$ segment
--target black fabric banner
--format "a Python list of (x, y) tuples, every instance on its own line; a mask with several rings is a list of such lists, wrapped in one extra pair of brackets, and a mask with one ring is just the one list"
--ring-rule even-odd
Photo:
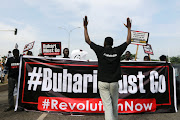
[[(97, 62), (79, 61), (64, 59), (49, 59), (41, 57), (28, 57), (26, 56), (21, 58), (21, 64), (19, 82), (18, 86), (19, 86), (17, 106), (21, 106), (29, 110), (49, 111), (66, 112), (99, 113), (103, 113), (103, 106), (98, 92), (97, 69)], [(119, 99), (118, 103), (119, 113), (131, 113), (154, 112), (177, 112), (176, 97), (175, 79), (173, 69), (170, 63), (163, 62), (121, 62), (122, 79), (118, 81), (119, 85)]]

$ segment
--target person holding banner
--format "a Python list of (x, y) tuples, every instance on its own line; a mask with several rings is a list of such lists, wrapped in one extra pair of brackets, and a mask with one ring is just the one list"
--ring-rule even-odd
[(70, 58), (69, 55), (69, 49), (68, 48), (64, 48), (63, 51), (63, 56), (64, 54), (63, 58)]
[(150, 57), (148, 56), (144, 56), (144, 61), (150, 61)]
[(166, 61), (167, 63), (167, 57), (164, 55), (162, 55), (159, 57), (160, 61)]
[(120, 57), (126, 49), (127, 47), (131, 42), (131, 25), (130, 18), (127, 18), (127, 25), (123, 24), (128, 28), (128, 33), (126, 42), (118, 46), (113, 48), (112, 46), (113, 44), (113, 39), (110, 37), (106, 37), (104, 42), (104, 46), (100, 46), (91, 41), (89, 37), (87, 27), (88, 23), (87, 16), (85, 16), (84, 20), (83, 18), (84, 26), (84, 34), (86, 43), (90, 45), (90, 48), (94, 50), (98, 59), (98, 87), (101, 99), (102, 99), (103, 104), (105, 112), (105, 120), (118, 120), (118, 101), (119, 95), (118, 90), (119, 92), (118, 85), (118, 80), (121, 79), (120, 61)]
[(33, 56), (33, 55), (32, 51), (27, 51), (27, 55), (32, 56)]
[(9, 71), (8, 76), (8, 98), (9, 108), (5, 109), (4, 112), (6, 112), (14, 109), (14, 98), (13, 94), (15, 86), (17, 85), (19, 72), (19, 66), (20, 62), (19, 51), (18, 49), (14, 49), (13, 52), (13, 57), (10, 57), (7, 61), (6, 65), (5, 66), (8, 70)]
[(125, 59), (121, 61), (132, 61), (132, 59), (131, 55), (132, 55), (130, 51), (126, 51), (124, 57), (125, 55)]

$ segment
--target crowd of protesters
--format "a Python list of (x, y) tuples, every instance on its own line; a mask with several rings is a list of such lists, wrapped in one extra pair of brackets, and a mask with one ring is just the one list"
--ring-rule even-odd
[[(9, 111), (14, 109), (14, 99), (13, 95), (14, 89), (17, 85), (19, 71), (19, 67), (20, 57), (19, 51), (18, 49), (14, 49), (11, 54), (11, 51), (8, 51), (7, 59), (2, 62), (1, 61), (0, 68), (2, 74), (3, 72), (8, 70), (9, 71), (8, 74), (8, 99), (9, 107), (4, 111)], [(131, 54), (132, 55), (130, 51), (126, 51), (124, 55), (125, 55), (125, 59), (121, 61), (136, 61), (132, 58)], [(63, 54), (62, 58), (70, 58), (69, 54), (69, 50), (68, 48), (64, 48), (63, 50)], [(162, 55), (159, 57), (160, 61), (167, 61), (167, 59), (165, 55)], [(149, 56), (144, 56), (144, 61), (151, 61)], [(33, 55), (32, 51), (27, 51), (26, 55), (33, 56)], [(1, 74), (1, 83), (5, 82), (4, 81), (4, 75)], [(41, 53), (37, 56), (43, 56), (43, 54)]]
[[(98, 85), (100, 96), (102, 100), (105, 111), (105, 119), (108, 120), (113, 120), (118, 119), (118, 109), (117, 107), (119, 94), (118, 93), (118, 79), (119, 81), (121, 75), (120, 68), (120, 58), (122, 54), (123, 54), (127, 47), (131, 42), (131, 32), (130, 34), (131, 28), (131, 23), (129, 18), (127, 18), (127, 25), (124, 25), (127, 27), (128, 31), (127, 40), (122, 44), (118, 46), (113, 48), (113, 38), (109, 37), (106, 37), (104, 41), (104, 46), (101, 46), (96, 44), (90, 40), (87, 29), (88, 22), (86, 16), (84, 19), (84, 30), (85, 40), (90, 47), (95, 52), (98, 59)], [(15, 108), (14, 101), (14, 95), (13, 95), (15, 87), (17, 86), (18, 80), (19, 70), (20, 58), (20, 54), (18, 49), (14, 49), (11, 54), (11, 51), (8, 52), (7, 60), (5, 64), (0, 64), (2, 70), (4, 69), (8, 70), (8, 99), (9, 107), (4, 110), (4, 112), (6, 112), (14, 109)], [(85, 57), (81, 57), (84, 56), (88, 53), (80, 49), (78, 49), (70, 56), (73, 56), (73, 59), (77, 59), (81, 60)], [(132, 55), (130, 51), (126, 51), (124, 60), (121, 60), (122, 61), (137, 61), (133, 59), (131, 55)], [(69, 59), (69, 49), (64, 47), (63, 52), (63, 58)], [(167, 59), (165, 55), (163, 55), (159, 57), (160, 61), (167, 61)], [(151, 61), (149, 54), (148, 56), (144, 56), (144, 61)], [(34, 56), (33, 55), (32, 51), (27, 51), (26, 55), (30, 56)], [(40, 53), (38, 56), (42, 56), (44, 55)], [(48, 57), (57, 57), (52, 55)]]

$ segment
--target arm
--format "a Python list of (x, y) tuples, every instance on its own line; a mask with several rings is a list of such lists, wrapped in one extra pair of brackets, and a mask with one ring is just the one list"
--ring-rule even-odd
[(127, 25), (123, 24), (128, 28), (128, 33), (126, 43), (129, 45), (131, 42), (131, 25), (130, 18), (127, 18)]
[(91, 41), (88, 34), (87, 25), (88, 25), (87, 16), (85, 16), (84, 20), (83, 18), (84, 24), (83, 23), (84, 27), (84, 34), (86, 43), (90, 44), (91, 42)]

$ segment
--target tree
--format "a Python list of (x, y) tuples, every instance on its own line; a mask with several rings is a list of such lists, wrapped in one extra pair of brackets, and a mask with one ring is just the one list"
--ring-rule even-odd
[(174, 64), (180, 63), (180, 56), (174, 57), (175, 56), (171, 57), (170, 58), (170, 62), (172, 63), (176, 63)]

